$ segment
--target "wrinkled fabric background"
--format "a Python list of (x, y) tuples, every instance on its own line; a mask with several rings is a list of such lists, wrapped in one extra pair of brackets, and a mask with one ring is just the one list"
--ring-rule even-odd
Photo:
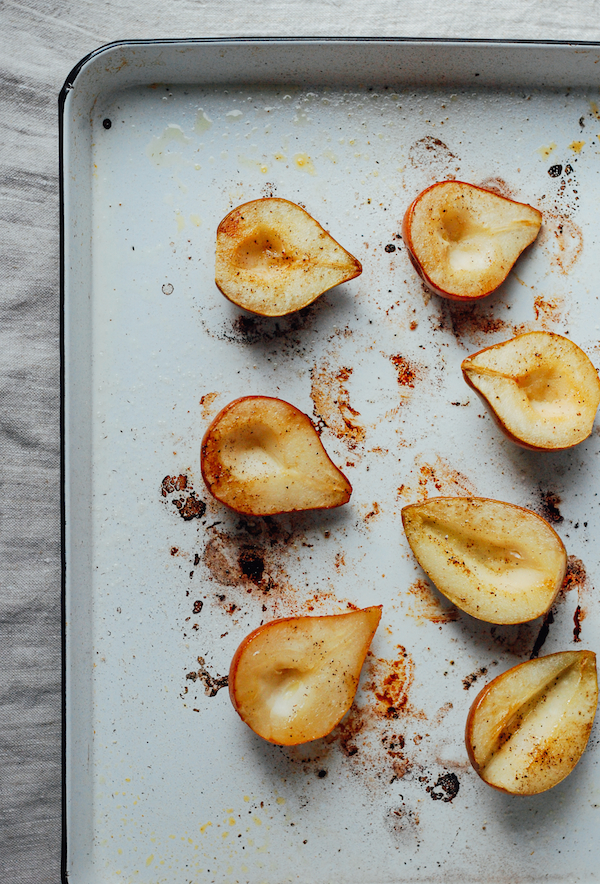
[(36, 884), (60, 881), (61, 795), (60, 512), (59, 428), (59, 219), (57, 97), (66, 76), (80, 58), (104, 43), (119, 39), (164, 37), (338, 35), (600, 40), (600, 3), (596, 0), (567, 4), (552, 0), (507, 0), (503, 5), (472, 0), (277, 0), (118, 0), (92, 3), (88, 0), (0, 0), (0, 474), (2, 483), (0, 537), (0, 881)]

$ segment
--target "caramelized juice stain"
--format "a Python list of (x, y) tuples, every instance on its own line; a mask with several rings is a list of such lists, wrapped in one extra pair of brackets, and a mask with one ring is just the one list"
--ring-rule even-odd
[(351, 405), (349, 393), (346, 384), (353, 372), (352, 368), (344, 367), (337, 370), (332, 370), (327, 361), (323, 361), (320, 367), (315, 366), (311, 372), (311, 398), (313, 402), (315, 418), (320, 421), (340, 439), (346, 442), (349, 448), (354, 449), (359, 444), (364, 442), (366, 437), (366, 430), (360, 419), (360, 413)]
[(450, 604), (444, 604), (431, 585), (425, 580), (417, 579), (407, 589), (408, 597), (405, 609), (407, 614), (418, 622), (446, 623), (458, 620), (460, 616), (458, 610)]

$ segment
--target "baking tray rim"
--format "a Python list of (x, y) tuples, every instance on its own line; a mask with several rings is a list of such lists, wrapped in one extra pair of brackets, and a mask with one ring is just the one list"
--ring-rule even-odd
[(434, 46), (496, 48), (503, 47), (568, 48), (573, 50), (600, 48), (600, 41), (529, 39), (438, 37), (368, 36), (215, 36), (207, 37), (124, 39), (105, 43), (83, 56), (69, 72), (58, 95), (59, 177), (59, 275), (60, 425), (60, 507), (61, 575), (60, 605), (61, 621), (61, 884), (69, 884), (67, 865), (67, 706), (66, 685), (67, 663), (66, 600), (67, 573), (66, 532), (66, 455), (65, 312), (66, 270), (65, 253), (66, 238), (65, 209), (65, 117), (67, 100), (84, 68), (93, 60), (118, 48), (159, 45), (207, 45), (222, 44), (230, 46), (241, 44), (294, 44), (298, 45), (323, 44), (421, 44)]

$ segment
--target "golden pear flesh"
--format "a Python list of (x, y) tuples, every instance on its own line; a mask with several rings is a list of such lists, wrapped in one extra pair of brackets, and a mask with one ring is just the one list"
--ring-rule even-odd
[(280, 399), (261, 396), (239, 398), (230, 403), (219, 413), (205, 432), (201, 447), (201, 470), (207, 488), (214, 497), (240, 513), (259, 516), (303, 510), (332, 508), (347, 503), (353, 489), (344, 475), (329, 458), (310, 419), (296, 407)]
[(463, 377), (483, 400), (501, 429), (517, 444), (535, 450), (558, 450), (574, 446), (590, 436), (600, 399), (600, 381), (596, 370), (587, 355), (570, 339), (552, 333), (539, 331), (520, 335), (506, 342), (486, 348), (462, 361)]
[(332, 238), (311, 215), (298, 205), (281, 198), (265, 198), (252, 201), (233, 209), (220, 223), (217, 230), (215, 276), (216, 285), (229, 300), (250, 312), (264, 316), (282, 316), (306, 307), (328, 290), (359, 275), (362, 271), (361, 263)]
[(417, 196), (406, 212), (401, 230), (413, 264), (427, 286), (438, 295), (455, 300), (469, 301), (485, 297), (501, 285), (524, 249), (534, 241), (541, 227), (542, 213), (530, 205), (517, 202), (480, 187), (460, 181), (437, 182)]
[(468, 755), (475, 770), (486, 783), (502, 791), (517, 795), (533, 795), (546, 791), (561, 782), (574, 768), (586, 748), (597, 707), (598, 689), (595, 654), (587, 650), (562, 652), (524, 662), (497, 677), (481, 691), (475, 700), (468, 715), (465, 738)]
[(477, 619), (496, 624), (515, 624), (531, 620), (547, 612), (551, 606), (564, 580), (567, 559), (564, 545), (552, 527), (542, 518), (529, 510), (504, 502), (483, 498), (449, 498), (441, 497), (403, 507), (402, 516), (406, 537), (417, 560), (439, 591), (459, 608)]
[(337, 615), (296, 617), (272, 621), (261, 626), (245, 638), (234, 655), (229, 672), (229, 688), (232, 704), (245, 723), (256, 733), (267, 741), (283, 745), (293, 745), (317, 739), (326, 735), (337, 725), (351, 706), (358, 686), (361, 669), (381, 617), (381, 605)]

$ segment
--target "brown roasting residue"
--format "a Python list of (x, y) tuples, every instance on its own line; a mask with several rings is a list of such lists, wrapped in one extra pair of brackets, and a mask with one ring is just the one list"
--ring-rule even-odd
[[(409, 693), (414, 677), (414, 663), (403, 647), (399, 646), (397, 659), (391, 660), (374, 657), (369, 651), (365, 665), (361, 687), (349, 712), (342, 721), (323, 741), (328, 744), (339, 742), (342, 751), (359, 769), (366, 768), (378, 771), (378, 777), (387, 768), (392, 782), (404, 776), (413, 765), (405, 749), (406, 737), (398, 728), (399, 721), (425, 719), (424, 713), (415, 711), (409, 703)], [(412, 740), (415, 746), (421, 740)]]
[(251, 547), (243, 547), (239, 554), (238, 561), (242, 574), (258, 586), (261, 583), (265, 568), (264, 556), (263, 552)]
[(490, 177), (483, 180), (478, 186), (509, 199), (514, 199), (513, 193), (510, 187), (505, 180), (499, 177)]
[(205, 419), (212, 417), (217, 410), (213, 407), (213, 402), (220, 396), (220, 392), (211, 392), (202, 396), (199, 403), (202, 408), (202, 417)]
[(391, 732), (384, 732), (381, 738), (381, 744), (392, 764), (394, 779), (400, 779), (405, 776), (412, 766), (411, 761), (404, 752), (405, 742), (405, 737), (401, 734)]
[(424, 717), (422, 712), (415, 712), (409, 702), (409, 692), (414, 680), (414, 662), (403, 646), (398, 645), (398, 655), (394, 661), (381, 658), (369, 657), (366, 665), (367, 673), (365, 684), (365, 690), (371, 694), (375, 701), (374, 711), (379, 718), (390, 720), (397, 719), (405, 714), (417, 717)]
[(446, 716), (453, 708), (453, 703), (448, 701), (440, 707), (437, 711), (433, 720), (433, 723), (437, 726), (439, 726)]
[(554, 215), (546, 213), (544, 217), (543, 233), (542, 242), (551, 256), (551, 262), (562, 274), (568, 274), (576, 263), (583, 249), (583, 233), (577, 224), (569, 218), (563, 215)]
[[(462, 496), (468, 496), (476, 494), (476, 490), (472, 482), (463, 474), (454, 468), (443, 458), (437, 456), (435, 462), (431, 464), (424, 463), (419, 467), (418, 480), (418, 491), (421, 499), (427, 499), (431, 490), (431, 486), (440, 494), (450, 494)], [(415, 463), (419, 464), (419, 458)]]
[(568, 592), (574, 589), (577, 590), (578, 601), (573, 618), (574, 625), (573, 630), (573, 640), (576, 644), (581, 641), (581, 626), (582, 622), (586, 617), (587, 612), (584, 603), (587, 595), (590, 589), (586, 570), (582, 561), (577, 557), (570, 555), (567, 560), (567, 568), (565, 578), (560, 592), (559, 599), (564, 598)]
[(558, 297), (551, 299), (545, 299), (541, 296), (534, 297), (534, 308), (536, 320), (540, 322), (542, 328), (546, 329), (550, 326), (561, 321), (563, 310), (563, 299)]
[(390, 360), (396, 369), (398, 382), (401, 386), (405, 386), (414, 389), (415, 381), (420, 379), (420, 370), (417, 365), (401, 355), (390, 356)]
[(364, 518), (364, 521), (367, 522), (369, 521), (380, 513), (380, 508), (378, 502), (373, 502), (370, 510)]
[(587, 586), (587, 573), (583, 561), (572, 554), (567, 559), (567, 567), (565, 576), (561, 590), (563, 596), (568, 592), (576, 588), (579, 596)]
[(438, 315), (432, 317), (434, 331), (447, 331), (454, 335), (458, 344), (465, 346), (462, 340), (466, 338), (475, 342), (490, 334), (503, 332), (509, 336), (520, 334), (530, 330), (529, 323), (514, 324), (491, 314), (489, 304), (463, 304), (445, 299), (438, 299)]
[[(319, 587), (309, 596), (298, 592), (285, 569), (285, 555), (290, 553), (291, 537), (287, 531), (277, 527), (276, 521), (264, 518), (259, 525), (238, 523), (239, 533), (230, 533), (213, 529), (203, 552), (202, 562), (208, 572), (208, 579), (215, 585), (211, 603), (230, 615), (238, 616), (249, 609), (259, 610), (265, 622), (279, 617), (337, 613), (355, 607), (337, 594)], [(306, 550), (307, 562), (310, 565), (310, 550)]]
[(422, 168), (429, 172), (431, 179), (435, 181), (442, 179), (453, 179), (457, 170), (457, 158), (443, 141), (431, 135), (427, 135), (414, 143), (409, 150), (409, 161), (416, 168)]
[(350, 448), (354, 448), (365, 441), (366, 435), (365, 428), (359, 419), (361, 414), (352, 407), (346, 383), (354, 370), (345, 366), (334, 372), (327, 363), (323, 363), (320, 368), (314, 367), (311, 372), (311, 397), (313, 401), (315, 417), (331, 430), (339, 438), (346, 442)]
[(426, 621), (437, 623), (444, 623), (459, 620), (459, 611), (449, 604), (445, 605), (427, 581), (418, 578), (409, 586), (407, 591), (409, 595), (407, 614), (419, 622)]

